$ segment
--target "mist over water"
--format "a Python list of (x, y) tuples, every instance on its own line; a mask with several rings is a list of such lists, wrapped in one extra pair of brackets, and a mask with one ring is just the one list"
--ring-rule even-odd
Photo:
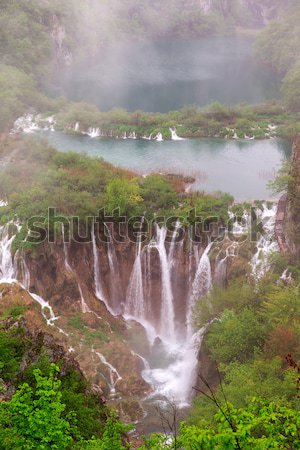
[(56, 94), (63, 94), (72, 100), (95, 103), (103, 112), (115, 107), (122, 107), (130, 111), (141, 110), (152, 112), (166, 112), (179, 109), (188, 104), (196, 104), (203, 106), (214, 101), (229, 104), (244, 102), (255, 104), (278, 96), (278, 80), (272, 71), (256, 62), (253, 52), (253, 40), (245, 37), (225, 37), (220, 38), (210, 38), (137, 42), (126, 41), (107, 44), (95, 57), (87, 56), (83, 63), (75, 65), (67, 72), (57, 74)]

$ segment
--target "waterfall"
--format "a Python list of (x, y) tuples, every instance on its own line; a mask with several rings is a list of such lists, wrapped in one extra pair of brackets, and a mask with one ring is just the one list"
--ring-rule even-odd
[(125, 315), (134, 317), (139, 320), (145, 321), (145, 301), (143, 283), (142, 262), (141, 255), (142, 251), (142, 247), (141, 238), (139, 237), (137, 245), (137, 254), (130, 279), (126, 297)]
[(22, 281), (22, 286), (28, 291), (29, 291), (30, 285), (30, 272), (28, 267), (26, 263), (25, 256), (21, 254), (21, 253), (20, 249), (18, 249), (15, 254), (14, 261), (14, 271), (18, 276), (14, 277), (18, 280), (21, 279)]
[(101, 136), (101, 132), (99, 128), (94, 128), (90, 127), (87, 132), (86, 135), (87, 135), (92, 138), (96, 138)]
[(133, 351), (131, 351), (131, 354), (136, 357), (142, 361), (144, 366), (144, 370), (149, 371), (151, 370), (150, 366), (148, 362), (144, 357), (137, 353)]
[(156, 233), (157, 231), (157, 249), (159, 253), (161, 267), (162, 285), (162, 294), (161, 317), (161, 328), (160, 326), (161, 335), (165, 340), (173, 342), (175, 339), (175, 314), (174, 310), (172, 289), (171, 282), (171, 275), (170, 266), (165, 245), (165, 242), (167, 234), (167, 229), (164, 227), (160, 228), (157, 224)]
[(94, 273), (95, 293), (97, 298), (104, 303), (108, 311), (113, 315), (115, 315), (113, 310), (110, 307), (106, 298), (104, 294), (100, 277), (100, 268), (98, 250), (96, 242), (95, 226), (93, 222), (92, 231), (92, 246), (93, 250), (94, 268)]
[(10, 222), (5, 225), (0, 227), (0, 280), (3, 284), (4, 282), (10, 283), (16, 280), (16, 274), (12, 256), (12, 245), (15, 235), (10, 236), (10, 227), (14, 225), (13, 222)]
[(184, 138), (180, 137), (177, 135), (177, 131), (175, 127), (173, 128), (169, 128), (169, 129), (171, 133), (171, 139), (174, 141), (181, 141), (185, 140)]
[[(54, 322), (59, 318), (55, 316), (55, 315), (53, 310), (49, 303), (44, 300), (43, 298), (36, 294), (29, 292), (28, 292), (33, 299), (41, 306), (42, 314), (45, 320), (49, 326), (54, 326)], [(63, 334), (67, 334), (60, 329), (59, 329)], [(47, 314), (46, 312), (48, 312), (48, 316)]]
[(253, 277), (258, 280), (264, 276), (270, 268), (270, 256), (273, 252), (277, 252), (279, 249), (274, 235), (276, 216), (277, 209), (277, 205), (274, 205), (269, 209), (265, 203), (263, 206), (263, 211), (257, 209), (257, 217), (261, 219), (264, 233), (261, 236), (256, 245), (256, 252), (251, 261), (252, 273)]
[(226, 278), (227, 268), (227, 254), (225, 257), (217, 261), (216, 260), (215, 278), (219, 285), (223, 286), (225, 282)]
[(177, 243), (178, 231), (181, 226), (179, 219), (178, 221), (177, 219), (172, 237), (172, 238), (168, 255), (168, 258), (171, 266), (175, 265), (174, 264), (174, 254), (175, 248)]
[(171, 358), (170, 364), (165, 368), (145, 369), (143, 372), (144, 379), (150, 384), (154, 385), (156, 388), (152, 397), (164, 397), (176, 400), (176, 404), (180, 407), (184, 407), (189, 406), (191, 399), (192, 388), (196, 380), (197, 376), (198, 359), (197, 358), (205, 332), (208, 326), (206, 325), (182, 344), (178, 344), (167, 349)]
[[(65, 232), (64, 225), (62, 225), (63, 248), (64, 252), (64, 261), (66, 269), (68, 272), (73, 274), (76, 279), (77, 279), (77, 275), (76, 274), (72, 268), (70, 263), (69, 261), (67, 244), (65, 240)], [(81, 286), (80, 285), (78, 281), (78, 289), (80, 294), (81, 302), (81, 307), (82, 311), (84, 314), (90, 312), (91, 312), (84, 298)]]
[(64, 224), (62, 224), (62, 235), (63, 241), (64, 259), (65, 266), (67, 270), (67, 271), (72, 273), (73, 271), (69, 262), (68, 251), (67, 242), (66, 244), (65, 235), (65, 231)]
[(232, 242), (225, 250), (225, 257), (221, 258), (220, 257), (222, 250), (221, 250), (217, 256), (216, 261), (215, 278), (218, 283), (223, 287), (226, 281), (227, 271), (227, 262), (228, 258), (237, 256), (236, 255), (236, 251), (240, 245), (236, 242)]
[(110, 274), (112, 280), (110, 284), (110, 301), (112, 302), (114, 311), (119, 314), (121, 313), (120, 308), (121, 303), (120, 298), (120, 292), (118, 283), (114, 282), (119, 278), (118, 263), (117, 257), (115, 249), (113, 242), (113, 232), (110, 231), (108, 225), (104, 224), (107, 231), (108, 242), (107, 245), (107, 252)]
[(209, 243), (200, 259), (192, 287), (192, 293), (188, 307), (187, 321), (188, 329), (188, 335), (191, 335), (192, 331), (192, 319), (193, 309), (197, 301), (202, 297), (208, 293), (212, 285), (212, 277), (210, 260), (208, 255), (212, 247), (213, 243)]
[(154, 140), (159, 141), (157, 142), (162, 142), (164, 140), (163, 137), (162, 133), (160, 132), (155, 136)]
[(115, 396), (116, 392), (116, 385), (120, 380), (121, 382), (122, 378), (119, 374), (116, 368), (111, 365), (101, 353), (94, 351), (94, 352), (99, 358), (102, 364), (108, 367), (109, 371), (110, 377), (109, 381), (107, 380), (110, 390), (110, 392), (111, 396)]

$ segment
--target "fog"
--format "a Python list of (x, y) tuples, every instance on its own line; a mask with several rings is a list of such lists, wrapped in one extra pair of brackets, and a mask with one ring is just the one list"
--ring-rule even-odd
[(114, 41), (99, 47), (93, 55), (87, 54), (68, 71), (60, 74), (58, 82), (60, 93), (75, 101), (86, 101), (94, 103), (103, 111), (119, 106), (131, 111), (139, 109), (155, 112), (166, 112), (179, 109), (188, 104), (205, 105), (214, 101), (230, 104), (242, 102), (257, 103), (276, 96), (278, 90), (277, 80), (273, 73), (257, 63), (253, 55), (253, 42), (250, 38), (225, 38), (174, 39), (135, 41), (129, 39), (121, 41)]

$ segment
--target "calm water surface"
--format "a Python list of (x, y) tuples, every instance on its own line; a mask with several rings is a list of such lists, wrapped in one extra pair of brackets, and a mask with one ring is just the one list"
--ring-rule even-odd
[(116, 140), (94, 139), (87, 137), (70, 136), (59, 132), (52, 132), (44, 135), (53, 146), (62, 151), (72, 150), (78, 152), (84, 152), (95, 157), (101, 157), (118, 166), (135, 171), (140, 174), (145, 175), (152, 172), (175, 173), (193, 176), (196, 180), (193, 186), (194, 190), (204, 190), (208, 192), (224, 191), (230, 193), (238, 200), (272, 199), (272, 194), (267, 188), (267, 182), (273, 178), (282, 161), (291, 155), (291, 144), (280, 139), (249, 141), (239, 140), (235, 141), (218, 139), (201, 139), (178, 141), (166, 141), (162, 142), (135, 140)]

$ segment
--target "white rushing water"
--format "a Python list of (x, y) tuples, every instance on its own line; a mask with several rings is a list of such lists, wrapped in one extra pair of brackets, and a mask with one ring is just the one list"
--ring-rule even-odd
[(171, 139), (174, 141), (181, 141), (185, 140), (184, 138), (180, 137), (177, 135), (177, 131), (175, 127), (173, 128), (169, 128), (169, 129), (171, 133)]
[(197, 357), (207, 326), (203, 328), (191, 336), (185, 341), (171, 347), (167, 344), (165, 351), (171, 361), (167, 367), (150, 369), (150, 367), (145, 369), (143, 372), (144, 379), (155, 388), (154, 393), (149, 397), (156, 398), (164, 397), (176, 402), (179, 407), (184, 407), (189, 405), (192, 397), (192, 388), (196, 380), (197, 375), (198, 361)]
[(161, 315), (160, 334), (163, 339), (168, 342), (176, 342), (175, 321), (175, 316), (173, 298), (171, 278), (170, 263), (168, 259), (165, 243), (167, 235), (167, 229), (164, 227), (159, 228), (157, 224), (157, 249), (159, 253), (161, 268), (162, 287), (161, 302)]
[(263, 204), (263, 210), (257, 209), (256, 213), (262, 224), (263, 232), (258, 240), (256, 244), (256, 252), (254, 256), (251, 261), (252, 275), (257, 279), (261, 278), (269, 271), (270, 267), (270, 257), (272, 253), (280, 251), (276, 240), (274, 230), (275, 230), (275, 226), (277, 207), (276, 203), (269, 208), (266, 204)]
[(91, 233), (92, 241), (93, 256), (94, 262), (94, 273), (95, 293), (97, 298), (104, 303), (109, 312), (113, 315), (115, 315), (115, 313), (111, 307), (110, 306), (104, 294), (104, 292), (100, 276), (100, 266), (98, 250), (97, 246), (95, 230), (95, 226), (93, 222), (92, 235)]
[(134, 317), (138, 320), (145, 322), (146, 320), (145, 313), (146, 313), (143, 281), (142, 264), (141, 254), (142, 250), (142, 245), (140, 237), (137, 243), (137, 254), (130, 279), (126, 297), (125, 312), (125, 317)]
[[(77, 275), (72, 268), (70, 263), (69, 261), (68, 248), (65, 236), (65, 232), (64, 225), (62, 225), (62, 234), (63, 242), (64, 258), (64, 262), (66, 269), (68, 272), (73, 274), (76, 280), (78, 278)], [(85, 314), (91, 312), (90, 309), (85, 300), (82, 289), (78, 280), (78, 289), (80, 294), (81, 302), (81, 308), (83, 313)]]
[(94, 352), (98, 357), (103, 365), (107, 367), (109, 372), (109, 379), (106, 380), (110, 389), (110, 393), (112, 397), (116, 395), (116, 385), (120, 380), (121, 382), (122, 378), (115, 367), (111, 365), (101, 353), (94, 351)]
[[(28, 293), (41, 307), (42, 314), (48, 325), (53, 326), (57, 319), (52, 308), (49, 303), (36, 294), (29, 291), (30, 280), (30, 276), (28, 268), (24, 259), (22, 260), (21, 265), (22, 280), (18, 282), (18, 271), (17, 264), (14, 264), (12, 253), (12, 246), (15, 236), (11, 231), (12, 226), (18, 228), (18, 224), (14, 224), (12, 221), (7, 224), (0, 227), (0, 283), (17, 284), (21, 285)], [(17, 254), (16, 252), (15, 258), (17, 258)]]
[(213, 245), (212, 241), (207, 246), (202, 255), (199, 262), (193, 284), (192, 285), (192, 292), (188, 306), (187, 323), (187, 327), (188, 335), (189, 337), (192, 333), (193, 328), (192, 323), (193, 310), (197, 301), (202, 297), (208, 293), (212, 285), (212, 276), (211, 265), (209, 257), (209, 253)]
[[(212, 284), (212, 269), (209, 255), (214, 243), (209, 243), (203, 252), (201, 245), (194, 244), (189, 247), (187, 257), (182, 242), (176, 242), (181, 224), (177, 220), (169, 241), (167, 228), (156, 225), (154, 237), (148, 245), (143, 246), (141, 234), (136, 245), (136, 255), (124, 297), (108, 286), (108, 293), (105, 297), (100, 262), (100, 250), (97, 245), (95, 226), (92, 230), (93, 270), (96, 296), (105, 304), (109, 312), (114, 315), (120, 314), (115, 303), (124, 304), (123, 316), (127, 320), (135, 320), (145, 327), (151, 352), (144, 356), (133, 352), (143, 363), (144, 369), (142, 373), (145, 379), (153, 388), (152, 398), (156, 400), (165, 397), (176, 400), (177, 404), (184, 406), (190, 402), (192, 385), (195, 381), (198, 364), (197, 355), (207, 326), (195, 333), (192, 322), (193, 312), (196, 302), (210, 291)], [(48, 302), (35, 293), (30, 293), (30, 273), (20, 250), (12, 257), (12, 245), (14, 238), (13, 223), (0, 227), (0, 282), (18, 283), (24, 286), (31, 296), (41, 307), (42, 313), (48, 325), (53, 326), (58, 318)], [(263, 233), (256, 245), (257, 250), (251, 262), (253, 275), (257, 278), (262, 277), (269, 268), (269, 255), (278, 249), (274, 237), (276, 206), (269, 208), (265, 204), (262, 211), (257, 209), (257, 214), (262, 223)], [(235, 255), (238, 243), (230, 243), (221, 247), (216, 259), (215, 280), (222, 282), (226, 277), (227, 260)], [(107, 226), (106, 233), (110, 240), (106, 246), (106, 254), (112, 283), (120, 278), (118, 259), (111, 230)], [(108, 382), (112, 396), (116, 394), (116, 385), (121, 378), (118, 372), (101, 353), (95, 352), (109, 373)], [(178, 305), (178, 297), (177, 288), (179, 264), (186, 257), (187, 292), (182, 291), (181, 305)], [(249, 224), (249, 217), (245, 212), (242, 225), (236, 221), (234, 225), (234, 234), (239, 235), (245, 232)], [(65, 267), (68, 272), (76, 274), (69, 259), (69, 247), (64, 238), (63, 246)], [(83, 313), (91, 312), (84, 299), (83, 291), (78, 281), (81, 304)], [(289, 276), (286, 271), (281, 278), (285, 281)], [(175, 317), (180, 314), (180, 319)]]
[(16, 281), (16, 277), (15, 270), (12, 257), (12, 245), (15, 235), (13, 234), (10, 235), (10, 229), (15, 226), (13, 222), (10, 222), (5, 225), (0, 227), (0, 281), (3, 283), (11, 283)]

